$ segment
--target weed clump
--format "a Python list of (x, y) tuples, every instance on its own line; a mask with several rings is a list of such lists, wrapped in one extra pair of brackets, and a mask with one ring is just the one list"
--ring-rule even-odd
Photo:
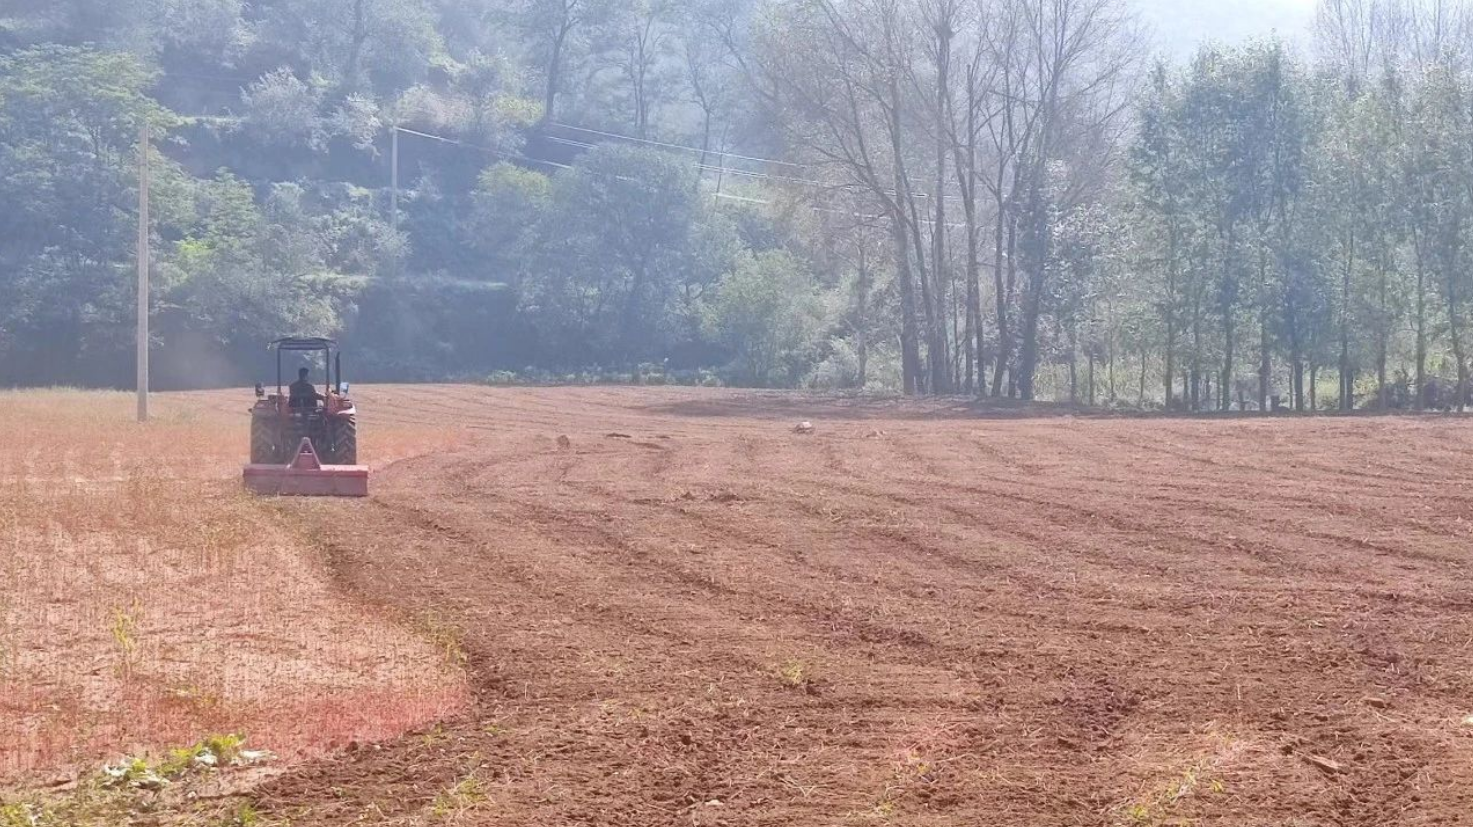
[(244, 738), (233, 734), (210, 736), (191, 746), (167, 750), (162, 756), (141, 755), (129, 757), (80, 779), (57, 793), (34, 793), (19, 799), (0, 798), (0, 827), (109, 827), (137, 823), (139, 814), (167, 811), (178, 816), (179, 820), (147, 823), (202, 825), (225, 827), (258, 827), (263, 820), (250, 803), (232, 795), (199, 797), (200, 784), (208, 783), (216, 772), (259, 764), (274, 758), (268, 751), (246, 749)]
[(473, 775), (467, 775), (451, 787), (437, 794), (430, 807), (430, 817), (440, 821), (452, 821), (481, 808), (489, 802), (489, 796), (480, 780)]
[(248, 766), (262, 763), (275, 757), (267, 750), (248, 750), (244, 748), (245, 740), (241, 735), (211, 735), (193, 746), (170, 749), (160, 761), (152, 762), (143, 756), (129, 758), (116, 765), (105, 766), (102, 771), (105, 785), (113, 787), (128, 787), (136, 789), (158, 789), (195, 771), (208, 771), (231, 766)]

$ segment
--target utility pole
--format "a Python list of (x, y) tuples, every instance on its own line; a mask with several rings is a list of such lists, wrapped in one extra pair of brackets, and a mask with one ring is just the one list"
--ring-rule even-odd
[(149, 363), (149, 263), (150, 255), (149, 186), (150, 181), (149, 158), (150, 137), (148, 124), (145, 119), (140, 131), (139, 158), (139, 198), (137, 262), (138, 271), (137, 326), (137, 418), (140, 423), (148, 421)]
[(397, 232), (399, 224), (399, 212), (398, 208), (399, 190), (399, 128), (395, 124), (391, 129), (391, 192), (390, 197), (391, 205), (391, 226)]
[(718, 200), (722, 193), (722, 188), (724, 179), (725, 165), (727, 138), (729, 131), (729, 125), (723, 127), (720, 143), (719, 165), (716, 184), (716, 196)]

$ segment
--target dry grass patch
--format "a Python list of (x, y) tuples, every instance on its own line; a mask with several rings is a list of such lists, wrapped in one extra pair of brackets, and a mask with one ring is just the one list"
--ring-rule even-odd
[[(279, 514), (240, 491), (237, 474), (246, 451), (248, 393), (237, 408), (223, 408), (220, 396), (183, 395), (158, 398), (155, 420), (143, 426), (131, 421), (131, 395), (60, 390), (0, 393), (0, 781), (33, 780), (120, 754), (197, 740), (210, 732), (240, 732), (286, 759), (316, 754), (355, 740), (381, 739), (446, 714), (464, 699), (463, 679), (429, 641), (335, 594), (318, 554)], [(412, 439), (383, 434), (396, 453), (413, 453)], [(342, 503), (346, 517), (362, 503)]]

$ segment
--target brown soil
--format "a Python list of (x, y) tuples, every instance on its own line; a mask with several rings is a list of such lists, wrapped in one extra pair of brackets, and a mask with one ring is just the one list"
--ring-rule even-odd
[(442, 616), (466, 657), (474, 696), (468, 714), (433, 730), (297, 768), (258, 792), (262, 812), (295, 825), (414, 823), (431, 815), (494, 825), (1108, 825), (1121, 824), (1358, 825), (1473, 824), (1473, 604), (1469, 427), (1460, 419), (1210, 420), (1032, 418), (959, 406), (689, 390), (366, 388), (366, 425), (464, 428), (471, 436), (451, 449), (378, 468), (370, 501), (293, 501), (280, 507), (321, 531), (338, 584), (356, 598), (410, 616)]

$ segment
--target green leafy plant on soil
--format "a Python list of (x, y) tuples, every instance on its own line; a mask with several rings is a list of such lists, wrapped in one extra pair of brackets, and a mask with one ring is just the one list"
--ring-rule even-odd
[(138, 815), (146, 812), (157, 827), (199, 827), (263, 827), (265, 822), (250, 803), (233, 796), (196, 796), (197, 786), (223, 771), (246, 768), (272, 759), (268, 751), (246, 749), (244, 739), (237, 735), (213, 735), (192, 746), (167, 750), (162, 757), (134, 756), (104, 767), (62, 790), (12, 796), (0, 795), (0, 827), (110, 827), (137, 822)]
[(440, 820), (449, 820), (476, 809), (488, 803), (489, 797), (479, 779), (472, 774), (463, 778), (450, 788), (437, 794), (430, 808), (430, 816)]
[(245, 739), (237, 734), (209, 736), (193, 746), (168, 750), (161, 760), (153, 762), (142, 756), (128, 758), (118, 764), (104, 767), (102, 772), (107, 784), (117, 787), (127, 786), (142, 789), (157, 789), (193, 771), (206, 771), (231, 766), (244, 766), (262, 763), (272, 757), (269, 752), (262, 750), (248, 750), (244, 748)]

